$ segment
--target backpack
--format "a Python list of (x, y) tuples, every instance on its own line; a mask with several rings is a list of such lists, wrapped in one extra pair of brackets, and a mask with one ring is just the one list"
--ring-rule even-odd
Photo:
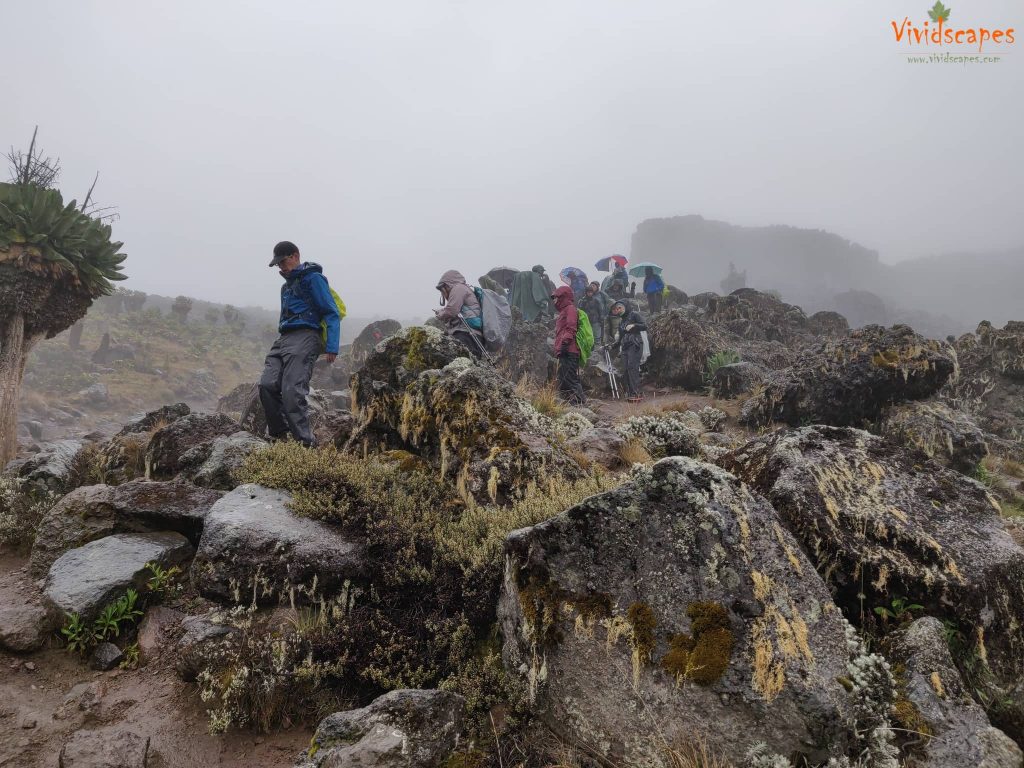
[(483, 332), (485, 347), (488, 352), (498, 352), (507, 341), (512, 324), (511, 309), (507, 298), (489, 289), (474, 287), (473, 289), (481, 308), (480, 325), (476, 328)]
[[(339, 330), (340, 328), (340, 321), (346, 317), (347, 311), (343, 301), (334, 289), (328, 285), (331, 296), (337, 308), (339, 316)], [(320, 324), (322, 342), (326, 346), (328, 331), (326, 320), (322, 320)], [(340, 342), (340, 333), (339, 335), (339, 344)]]
[(576, 343), (580, 350), (580, 367), (585, 366), (594, 347), (595, 342), (592, 327), (588, 316), (583, 310), (577, 309), (578, 317), (578, 326), (576, 336)]
[[(344, 302), (328, 282), (328, 288), (331, 296), (334, 301), (339, 315), (339, 329), (340, 327), (340, 321), (346, 317), (347, 311)], [(313, 307), (312, 297), (306, 289), (304, 283), (300, 280), (297, 287), (308, 306)], [(326, 346), (328, 332), (326, 320), (321, 320), (320, 325), (321, 337), (322, 343)]]

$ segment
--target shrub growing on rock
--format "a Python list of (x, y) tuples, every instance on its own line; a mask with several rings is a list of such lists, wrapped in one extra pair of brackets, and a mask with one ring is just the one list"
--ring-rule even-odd
[[(532, 485), (508, 506), (484, 506), (463, 500), (418, 457), (400, 450), (358, 459), (329, 446), (311, 451), (291, 443), (279, 443), (248, 456), (237, 479), (291, 491), (293, 512), (337, 525), (365, 542), (371, 583), (351, 605), (329, 605), (299, 639), (266, 639), (290, 648), (281, 675), (304, 676), (312, 687), (333, 683), (360, 699), (394, 688), (440, 686), (464, 694), (477, 714), (512, 696), (494, 650), (488, 646), (502, 573), (504, 539), (510, 531), (539, 522), (615, 484), (608, 475), (572, 483)], [(236, 687), (250, 684), (237, 673), (247, 658), (270, 659), (260, 648), (212, 664), (213, 680), (236, 679)]]

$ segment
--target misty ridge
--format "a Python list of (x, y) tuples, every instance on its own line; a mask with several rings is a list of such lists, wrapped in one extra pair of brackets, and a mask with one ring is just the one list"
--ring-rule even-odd
[(911, 259), (893, 265), (882, 263), (877, 252), (830, 232), (780, 225), (751, 228), (689, 215), (643, 220), (632, 235), (632, 258), (637, 261), (650, 261), (664, 266), (670, 282), (691, 294), (709, 291), (724, 293), (730, 262), (739, 273), (745, 273), (745, 287), (777, 291), (785, 301), (801, 306), (808, 314), (824, 310), (836, 311), (845, 316), (853, 329), (869, 324), (907, 324), (927, 336), (938, 338), (972, 331), (982, 319), (1000, 325), (1019, 316), (1024, 305), (1019, 289), (1024, 282), (1024, 247), (998, 252), (962, 252)]

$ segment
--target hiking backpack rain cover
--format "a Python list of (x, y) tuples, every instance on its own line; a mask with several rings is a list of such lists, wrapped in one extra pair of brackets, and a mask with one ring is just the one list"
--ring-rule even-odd
[(583, 310), (577, 309), (578, 317), (578, 326), (576, 336), (576, 341), (580, 351), (580, 367), (584, 367), (588, 360), (593, 349), (595, 342), (593, 331), (588, 315)]
[(486, 348), (488, 352), (497, 352), (503, 347), (508, 338), (512, 323), (511, 310), (508, 299), (489, 289), (476, 287), (474, 289), (481, 306), (482, 328)]

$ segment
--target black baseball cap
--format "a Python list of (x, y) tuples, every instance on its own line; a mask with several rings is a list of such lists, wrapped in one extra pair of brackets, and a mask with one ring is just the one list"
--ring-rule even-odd
[(272, 267), (277, 265), (286, 258), (294, 254), (299, 252), (298, 247), (293, 243), (289, 241), (281, 241), (274, 246), (273, 253), (273, 259), (268, 266)]

